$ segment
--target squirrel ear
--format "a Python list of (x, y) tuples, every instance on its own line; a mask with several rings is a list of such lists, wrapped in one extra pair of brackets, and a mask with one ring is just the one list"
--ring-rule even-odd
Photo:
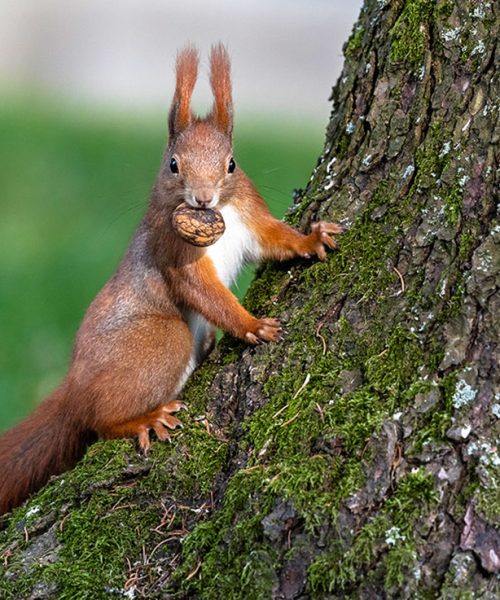
[(233, 109), (231, 87), (230, 62), (229, 54), (223, 44), (219, 44), (212, 46), (210, 61), (210, 81), (214, 97), (214, 104), (210, 117), (214, 122), (217, 128), (231, 137), (233, 126)]
[(194, 47), (188, 46), (177, 54), (176, 65), (176, 87), (168, 119), (169, 127), (169, 134), (171, 138), (175, 136), (191, 123), (192, 115), (190, 105), (192, 94), (197, 77), (199, 60), (198, 56), (198, 52)]

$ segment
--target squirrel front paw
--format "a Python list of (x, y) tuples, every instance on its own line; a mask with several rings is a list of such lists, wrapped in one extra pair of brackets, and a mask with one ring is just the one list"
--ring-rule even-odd
[(252, 331), (248, 331), (245, 335), (245, 340), (252, 344), (260, 344), (265, 341), (268, 342), (272, 341), (274, 342), (282, 339), (282, 329), (279, 320), (272, 318), (264, 318), (262, 319), (255, 319), (255, 322)]
[(325, 247), (332, 249), (338, 247), (332, 234), (338, 234), (343, 232), (342, 225), (320, 221), (312, 224), (311, 228), (311, 232), (306, 238), (307, 243), (305, 250), (301, 254), (304, 258), (309, 258), (314, 255), (317, 255), (320, 260), (324, 261), (327, 255)]

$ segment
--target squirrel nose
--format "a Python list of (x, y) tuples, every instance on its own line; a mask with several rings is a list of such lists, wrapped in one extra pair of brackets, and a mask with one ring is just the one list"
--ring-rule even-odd
[(208, 205), (213, 199), (213, 194), (211, 191), (207, 190), (197, 190), (194, 194), (194, 198), (196, 203), (201, 207)]

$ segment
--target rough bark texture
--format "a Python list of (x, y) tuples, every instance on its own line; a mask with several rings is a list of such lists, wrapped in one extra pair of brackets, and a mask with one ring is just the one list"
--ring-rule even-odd
[(246, 303), (255, 313), (282, 318), (288, 332), (284, 343), (252, 349), (225, 338), (184, 392), (190, 408), (184, 428), (172, 445), (156, 444), (148, 460), (138, 456), (131, 441), (96, 444), (79, 467), (55, 481), (5, 522), (1, 538), (1, 598), (96, 598), (118, 596), (157, 598), (495, 598), (500, 556), (498, 529), (499, 459), (496, 443), (500, 413), (499, 344), (500, 223), (497, 210), (498, 162), (498, 2), (407, 0), (389, 2), (368, 0), (345, 48), (346, 66), (332, 96), (333, 108), (324, 151), (305, 191), (298, 194), (289, 220), (305, 228), (312, 219), (338, 220), (347, 226), (338, 251), (322, 264), (306, 262), (265, 267), (252, 287)]

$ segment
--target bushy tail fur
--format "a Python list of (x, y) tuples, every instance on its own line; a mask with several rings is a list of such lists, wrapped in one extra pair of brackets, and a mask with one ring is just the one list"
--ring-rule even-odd
[(66, 401), (64, 386), (61, 386), (39, 406), (33, 414), (0, 437), (0, 514), (7, 512), (18, 505), (30, 495), (44, 485), (52, 475), (58, 474), (72, 467), (84, 453), (91, 437), (75, 423), (75, 417)]

